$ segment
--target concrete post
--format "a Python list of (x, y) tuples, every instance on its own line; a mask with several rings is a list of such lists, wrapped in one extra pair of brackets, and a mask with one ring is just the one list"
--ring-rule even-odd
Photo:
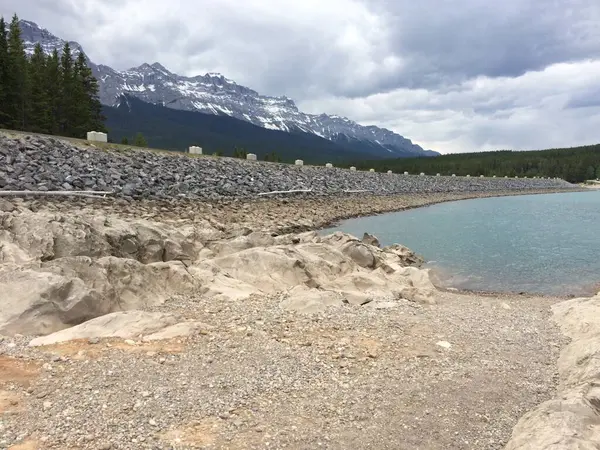
[(352, 171), (356, 171), (356, 167), (355, 166), (351, 166), (350, 169)]
[(436, 173), (436, 177), (437, 175), (438, 177), (442, 175), (440, 173)]
[(372, 168), (368, 171), (371, 172), (375, 172), (375, 169)]
[(326, 163), (325, 167), (327, 168), (331, 168), (334, 166), (330, 163)]
[(188, 148), (190, 154), (203, 154), (202, 148), (198, 146), (190, 146), (189, 149)]
[(392, 174), (393, 173), (392, 170), (388, 170), (387, 172), (388, 174)]
[(424, 176), (426, 175), (422, 172), (421, 171), (420, 176)]
[(410, 174), (406, 171), (405, 170), (404, 175), (408, 175)]
[(252, 153), (248, 153), (246, 156), (246, 159), (252, 161), (257, 161), (257, 155)]
[(298, 166), (303, 166), (303, 160), (297, 159), (299, 160), (295, 160), (295, 165)]

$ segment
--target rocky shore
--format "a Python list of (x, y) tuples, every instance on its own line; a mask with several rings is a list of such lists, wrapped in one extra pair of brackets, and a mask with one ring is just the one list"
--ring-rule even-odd
[[(0, 449), (316, 449), (523, 449), (594, 448), (595, 404), (596, 300), (474, 294), (437, 290), (432, 283), (420, 257), (400, 244), (381, 248), (375, 236), (319, 235), (314, 231), (347, 217), (387, 212), (472, 197), (575, 190), (561, 180), (454, 180), (449, 177), (417, 177), (363, 173), (321, 168), (297, 168), (224, 159), (90, 150), (35, 137), (0, 141), (0, 179), (10, 181), (0, 189), (115, 189), (110, 198), (0, 198)], [(315, 192), (301, 197), (269, 198), (255, 197), (261, 190), (303, 185), (310, 179)], [(340, 195), (340, 187), (367, 183), (371, 176), (375, 194), (359, 193)], [(181, 169), (188, 187), (172, 191), (170, 178)], [(233, 175), (245, 167), (259, 174), (246, 185)], [(218, 187), (232, 180), (243, 186), (230, 196)], [(229, 176), (216, 182), (206, 167)], [(133, 177), (139, 177), (138, 188), (125, 192)], [(169, 167), (161, 157), (178, 162)], [(284, 180), (295, 172), (296, 182)]]

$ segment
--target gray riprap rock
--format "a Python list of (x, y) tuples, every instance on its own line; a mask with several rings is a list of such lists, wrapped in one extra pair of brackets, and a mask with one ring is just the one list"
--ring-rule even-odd
[(312, 189), (311, 195), (341, 195), (348, 189), (383, 195), (409, 193), (478, 192), (532, 189), (554, 189), (576, 187), (562, 180), (523, 178), (478, 178), (422, 176), (361, 172), (336, 168), (330, 169), (307, 165), (300, 167), (286, 164), (253, 162), (239, 159), (206, 157), (190, 158), (184, 154), (167, 155), (141, 150), (129, 150), (109, 151), (85, 148), (54, 138), (36, 137), (34, 146), (31, 137), (12, 138), (0, 134), (0, 148), (3, 156), (0, 160), (0, 188), (18, 190), (72, 190), (76, 189), (111, 190), (116, 196), (128, 199), (139, 198), (161, 200), (179, 197), (206, 199), (241, 198), (255, 197), (259, 193), (305, 189)]

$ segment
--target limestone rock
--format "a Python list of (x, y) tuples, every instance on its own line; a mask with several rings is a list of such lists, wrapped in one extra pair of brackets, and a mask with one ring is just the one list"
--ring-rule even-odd
[(43, 346), (76, 339), (105, 338), (114, 337), (125, 339), (136, 338), (142, 335), (150, 335), (171, 326), (176, 324), (180, 319), (172, 314), (146, 312), (142, 311), (132, 310), (133, 311), (117, 312), (107, 314), (85, 322), (79, 325), (44, 336), (33, 339), (29, 345), (32, 346)]
[(362, 238), (362, 242), (368, 245), (374, 246), (376, 247), (380, 247), (380, 243), (377, 237), (366, 232), (365, 231)]
[(323, 311), (329, 306), (338, 306), (342, 304), (342, 299), (339, 293), (331, 291), (327, 291), (315, 289), (311, 289), (303, 286), (296, 286), (286, 293), (285, 299), (281, 302), (281, 306), (285, 309), (296, 311), (309, 314)]

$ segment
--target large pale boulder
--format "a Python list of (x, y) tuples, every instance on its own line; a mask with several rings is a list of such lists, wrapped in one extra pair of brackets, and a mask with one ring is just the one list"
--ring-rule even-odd
[(71, 278), (52, 273), (29, 270), (16, 270), (12, 271), (0, 271), (0, 334), (46, 334), (109, 312), (117, 307), (115, 298), (104, 299), (100, 291), (89, 287), (79, 278)]
[(189, 292), (194, 286), (194, 281), (181, 262), (147, 264), (145, 265), (134, 260), (108, 257), (95, 260), (88, 257), (67, 257), (46, 262), (37, 267), (26, 269), (0, 269), (0, 333), (47, 334), (85, 321), (113, 311), (141, 308), (161, 303), (174, 294)]
[(282, 308), (295, 311), (302, 313), (315, 313), (324, 311), (328, 306), (340, 306), (342, 303), (342, 295), (336, 292), (309, 288), (302, 286), (296, 286), (288, 291), (285, 295), (284, 299), (281, 303)]
[(284, 248), (252, 248), (230, 255), (213, 259), (213, 264), (229, 276), (236, 279), (257, 287), (263, 292), (273, 293), (297, 285), (305, 285), (316, 288), (313, 274), (308, 271), (306, 265), (295, 251)]
[(344, 244), (341, 248), (341, 252), (351, 258), (355, 263), (364, 268), (373, 269), (377, 266), (377, 259), (371, 247), (358, 241), (351, 241)]
[[(134, 311), (115, 312), (95, 318), (73, 327), (56, 332), (49, 335), (36, 338), (30, 342), (29, 346), (44, 346), (77, 339), (96, 338), (107, 338), (114, 337), (126, 339), (142, 337), (144, 335), (150, 335), (174, 325), (181, 321), (181, 318), (171, 314), (155, 312)], [(190, 328), (183, 328), (179, 331), (185, 332), (190, 331)], [(176, 334), (172, 333), (168, 335), (172, 337)]]

